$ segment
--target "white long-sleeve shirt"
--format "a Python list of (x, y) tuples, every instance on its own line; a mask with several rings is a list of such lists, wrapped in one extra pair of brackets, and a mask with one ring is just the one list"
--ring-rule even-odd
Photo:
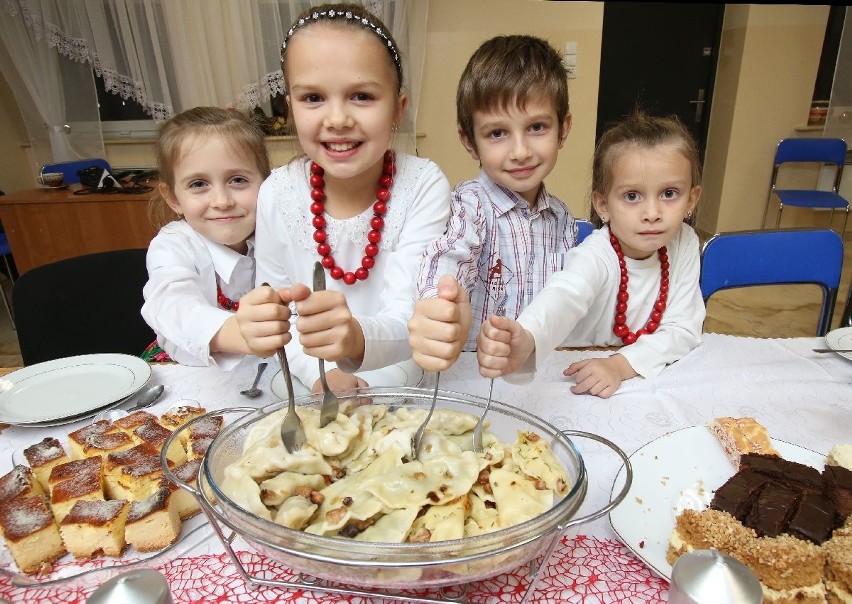
[[(375, 265), (370, 271), (368, 279), (349, 286), (340, 281), (327, 278), (327, 289), (343, 292), (351, 312), (362, 328), (365, 342), (364, 358), (360, 365), (349, 359), (342, 360), (336, 365), (346, 371), (367, 371), (402, 362), (411, 357), (407, 324), (413, 312), (417, 268), (423, 249), (444, 232), (449, 212), (450, 187), (446, 178), (434, 162), (398, 152), (396, 159), (397, 168)], [(265, 282), (277, 288), (303, 282), (311, 288), (314, 263), (320, 259), (313, 238), (308, 158), (299, 158), (273, 171), (259, 189), (256, 238), (257, 285)], [(347, 271), (353, 271), (360, 266), (373, 212), (371, 207), (357, 216), (342, 221), (326, 215), (328, 242), (337, 265)], [(291, 321), (292, 342), (287, 346), (288, 362), (293, 375), (309, 388), (319, 379), (318, 359), (304, 354), (299, 343), (294, 317)], [(335, 363), (326, 363), (326, 372), (335, 367)]]
[(542, 288), (550, 275), (563, 268), (564, 256), (577, 242), (577, 230), (574, 218), (561, 201), (541, 188), (534, 209), (518, 194), (497, 184), (482, 171), (477, 179), (461, 183), (453, 190), (449, 222), (445, 234), (426, 248), (420, 266), (417, 287), (418, 298), (437, 297), (437, 281), (444, 274), (452, 274), (467, 291), (470, 298), (473, 320), (464, 350), (475, 350), (477, 333), (482, 322), (495, 313), (515, 319)]
[(226, 297), (236, 301), (253, 288), (254, 270), (253, 239), (248, 240), (248, 255), (242, 255), (224, 245), (212, 241), (197, 232), (183, 220), (176, 220), (162, 227), (149, 246), (146, 259), (149, 278), (143, 289), (145, 302), (141, 310), (143, 317), (156, 334), (158, 343), (175, 362), (193, 366), (215, 366), (227, 370), (233, 369), (245, 355), (234, 353), (210, 353), (210, 341), (233, 312), (219, 307), (217, 299), (217, 282)]
[[(536, 348), (530, 360), (506, 381), (521, 383), (530, 379), (532, 373), (556, 347), (608, 346), (621, 345), (621, 339), (612, 333), (620, 275), (618, 260), (609, 240), (609, 228), (605, 226), (595, 231), (566, 255), (565, 269), (553, 275), (539, 294), (518, 318), (519, 323), (534, 336)], [(656, 333), (641, 336), (635, 343), (619, 350), (638, 374), (648, 378), (657, 374), (667, 365), (680, 359), (700, 343), (705, 312), (705, 308), (699, 286), (700, 264), (699, 241), (693, 229), (684, 223), (679, 234), (667, 247), (669, 262), (669, 288), (667, 305)], [(627, 327), (634, 332), (645, 326), (659, 292), (660, 264), (657, 253), (642, 261), (627, 258), (629, 300), (627, 314)]]

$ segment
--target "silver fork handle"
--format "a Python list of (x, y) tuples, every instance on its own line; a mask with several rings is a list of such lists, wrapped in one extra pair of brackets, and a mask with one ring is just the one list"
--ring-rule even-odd
[(320, 379), (324, 394), (329, 391), (329, 387), (327, 382), (325, 369), (324, 362), (324, 358), (318, 358)]
[(288, 393), (288, 399), (289, 409), (293, 412), (295, 407), (294, 398), (294, 393), (291, 375), (287, 358), (283, 346), (277, 350), (277, 357), (282, 368)]

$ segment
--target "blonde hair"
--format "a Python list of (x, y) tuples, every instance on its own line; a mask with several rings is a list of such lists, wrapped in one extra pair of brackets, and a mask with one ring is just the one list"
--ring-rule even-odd
[[(197, 107), (180, 113), (166, 122), (160, 127), (155, 149), (158, 166), (160, 183), (165, 185), (174, 194), (175, 176), (174, 169), (186, 140), (196, 136), (210, 136), (217, 135), (229, 140), (234, 149), (238, 150), (253, 158), (262, 177), (266, 178), (270, 172), (270, 162), (263, 132), (253, 118), (236, 111), (217, 107)], [(160, 191), (156, 189), (149, 207), (149, 217), (157, 229), (176, 217), (167, 204)]]
[[(625, 119), (608, 128), (597, 143), (593, 156), (592, 179), (592, 192), (606, 197), (612, 184), (613, 176), (612, 172), (615, 161), (624, 151), (637, 148), (648, 149), (664, 144), (673, 144), (691, 164), (692, 187), (701, 185), (702, 179), (699, 153), (697, 145), (692, 135), (679, 119), (675, 116), (662, 117), (652, 116), (637, 110)], [(602, 226), (603, 222), (592, 203), (589, 220), (598, 228)], [(694, 224), (694, 214), (684, 219), (689, 225)]]
[(523, 109), (528, 98), (541, 98), (553, 100), (561, 137), (569, 106), (567, 75), (560, 53), (543, 39), (527, 35), (496, 36), (483, 43), (470, 58), (462, 74), (458, 85), (456, 101), (458, 125), (470, 143), (475, 146), (473, 127), (473, 115), (475, 111), (505, 110), (514, 104)]

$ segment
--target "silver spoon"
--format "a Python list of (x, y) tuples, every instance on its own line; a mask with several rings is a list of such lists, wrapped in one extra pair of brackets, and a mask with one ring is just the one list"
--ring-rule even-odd
[(827, 353), (831, 352), (844, 353), (848, 353), (852, 352), (852, 349), (841, 349), (821, 348), (815, 348), (812, 352), (819, 353)]
[(137, 411), (148, 407), (154, 404), (164, 392), (164, 385), (157, 385), (150, 388), (143, 393), (134, 404), (126, 409), (124, 409), (119, 406), (112, 406), (103, 410), (93, 418), (93, 423), (105, 419), (109, 421), (113, 421)]
[(281, 365), (288, 393), (288, 412), (281, 425), (280, 434), (283, 443), (286, 449), (290, 454), (300, 450), (307, 440), (299, 417), (296, 411), (294, 399), (294, 393), (291, 375), (284, 346), (277, 350), (278, 359)]
[(430, 420), (436, 406), (436, 402), (438, 394), (440, 373), (441, 372), (437, 372), (434, 390), (430, 409), (426, 417), (414, 435), (412, 442), (412, 448), (414, 460), (420, 460), (422, 449), (423, 438), (426, 427)]
[(263, 391), (257, 387), (257, 386), (262, 375), (268, 364), (265, 362), (261, 362), (258, 366), (256, 375), (254, 381), (252, 385), (249, 389), (240, 391), (240, 394), (249, 398), (255, 398), (261, 395)]

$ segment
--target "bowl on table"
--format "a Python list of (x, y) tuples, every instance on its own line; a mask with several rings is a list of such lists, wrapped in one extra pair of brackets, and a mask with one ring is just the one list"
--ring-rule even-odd
[[(227, 467), (241, 457), (246, 437), (256, 424), (271, 414), (286, 408), (286, 402), (279, 402), (261, 409), (236, 408), (210, 412), (225, 415), (227, 424), (210, 444), (199, 471), (199, 481), (206, 488), (198, 489), (176, 481), (196, 496), (211, 521), (228, 527), (253, 548), (273, 560), (305, 574), (356, 587), (390, 589), (430, 588), (464, 584), (506, 573), (549, 551), (551, 547), (567, 530), (605, 515), (622, 500), (627, 492), (626, 488), (603, 508), (581, 517), (576, 514), (586, 496), (589, 478), (582, 455), (569, 436), (589, 438), (611, 448), (626, 463), (628, 476), (632, 476), (628, 458), (616, 445), (599, 436), (579, 431), (561, 431), (549, 423), (514, 406), (492, 401), (488, 416), (491, 424), (490, 431), (502, 442), (514, 442), (520, 431), (532, 431), (548, 441), (553, 452), (570, 478), (570, 487), (563, 496), (558, 494), (551, 509), (525, 522), (490, 533), (461, 539), (423, 543), (381, 543), (317, 535), (285, 527), (260, 517), (231, 500), (221, 487)], [(419, 388), (366, 388), (337, 394), (341, 400), (369, 397), (373, 404), (385, 405), (391, 410), (403, 408), (429, 408), (434, 390)], [(465, 394), (438, 390), (438, 407), (480, 416), (487, 400)], [(296, 404), (318, 408), (321, 404), (322, 394), (297, 397)]]

